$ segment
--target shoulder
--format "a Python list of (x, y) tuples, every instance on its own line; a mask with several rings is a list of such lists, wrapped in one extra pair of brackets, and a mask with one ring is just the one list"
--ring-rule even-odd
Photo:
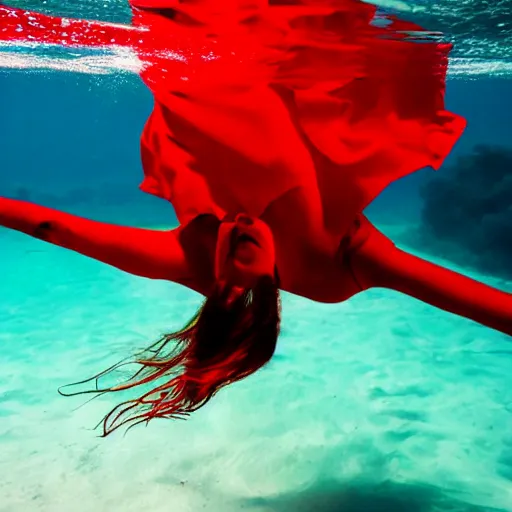
[(342, 256), (345, 263), (354, 277), (361, 290), (365, 290), (374, 287), (379, 280), (377, 279), (383, 262), (395, 258), (397, 251), (396, 244), (380, 231), (362, 214), (359, 214), (356, 218), (350, 231), (346, 238)]
[(340, 248), (345, 256), (349, 257), (352, 255), (361, 251), (363, 247), (367, 250), (368, 246), (372, 246), (373, 250), (377, 246), (390, 248), (394, 247), (394, 243), (379, 230), (374, 225), (362, 212), (355, 217), (350, 227), (348, 232), (343, 239)]
[(182, 224), (171, 232), (175, 242), (179, 245), (187, 264), (189, 271), (190, 278), (180, 283), (201, 293), (205, 296), (214, 284), (214, 259), (217, 236), (220, 220), (214, 215), (207, 214), (205, 215), (199, 215), (186, 224)]
[(361, 214), (356, 215), (351, 224), (348, 231), (342, 239), (339, 246), (338, 253), (338, 258), (345, 260), (347, 260), (367, 242), (375, 228), (370, 222), (365, 215)]

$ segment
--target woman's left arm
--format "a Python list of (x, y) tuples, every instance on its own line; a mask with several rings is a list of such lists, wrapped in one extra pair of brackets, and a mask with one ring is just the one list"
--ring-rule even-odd
[(467, 318), (512, 336), (512, 294), (497, 289), (456, 272), (413, 255), (396, 247), (391, 241), (371, 225), (366, 227), (370, 231), (364, 243), (351, 254), (350, 263), (357, 278), (363, 288), (382, 287), (398, 291), (441, 309)]

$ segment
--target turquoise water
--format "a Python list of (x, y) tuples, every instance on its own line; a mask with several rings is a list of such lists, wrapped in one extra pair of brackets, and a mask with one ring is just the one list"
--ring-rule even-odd
[[(512, 351), (505, 336), (392, 292), (377, 290), (340, 305), (321, 305), (289, 295), (283, 297), (283, 330), (276, 357), (265, 370), (220, 392), (215, 399), (185, 422), (160, 420), (122, 435), (99, 440), (91, 429), (120, 397), (101, 398), (81, 408), (85, 398), (61, 398), (55, 388), (97, 372), (165, 332), (180, 327), (194, 312), (202, 297), (176, 285), (136, 278), (74, 254), (2, 230), (3, 299), (0, 303), (2, 356), (0, 446), (0, 490), (2, 511), (168, 510), (341, 512), (390, 511), (469, 511), (512, 510), (512, 458), (510, 366)], [(486, 281), (512, 292), (512, 283), (483, 277)], [(381, 226), (388, 234), (398, 230), (393, 226)]]
[[(84, 397), (62, 398), (56, 388), (90, 376), (187, 322), (203, 298), (175, 284), (138, 278), (64, 250), (2, 229), (0, 233), (0, 469), (0, 512), (134, 511), (221, 512), (512, 512), (512, 345), (506, 336), (390, 291), (374, 290), (340, 305), (322, 305), (284, 293), (282, 333), (275, 358), (267, 367), (242, 382), (226, 388), (187, 421), (153, 421), (149, 426), (99, 439), (93, 427), (123, 396), (104, 396), (84, 406)], [(15, 59), (0, 52), (0, 195), (29, 197), (35, 201), (100, 220), (152, 227), (175, 225), (171, 206), (136, 190), (141, 178), (137, 141), (151, 107), (151, 98), (135, 77), (118, 69), (129, 70), (130, 60), (68, 60), (33, 49)], [(448, 90), (448, 108), (468, 118), (468, 129), (441, 173), (448, 177), (459, 156), (469, 156), (475, 143), (511, 148), (512, 81), (509, 76), (509, 36), (498, 25), (506, 20), (506, 3), (444, 1), (425, 11), (425, 2), (392, 4), (401, 11), (427, 20), (432, 29), (450, 28), (457, 47)], [(483, 241), (480, 259), (463, 244), (433, 238), (421, 214), (426, 203), (418, 191), (433, 173), (424, 170), (393, 185), (367, 210), (372, 220), (401, 247), (512, 293), (512, 272), (482, 271), (483, 262), (493, 261), (490, 238)], [(78, 11), (72, 2), (47, 2), (43, 7), (50, 12), (124, 21), (123, 2), (84, 2)], [(512, 227), (512, 186), (506, 174), (501, 183), (479, 184), (483, 196), (493, 187), (511, 187), (499, 218)], [(39, 7), (38, 2), (16, 2), (29, 8)], [(506, 255), (506, 244), (492, 249)]]

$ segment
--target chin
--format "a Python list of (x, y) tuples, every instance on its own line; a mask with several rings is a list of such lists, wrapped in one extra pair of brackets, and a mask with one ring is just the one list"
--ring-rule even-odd
[(259, 277), (258, 275), (251, 272), (248, 272), (246, 267), (242, 266), (238, 267), (235, 263), (231, 278), (229, 281), (233, 286), (245, 288), (245, 289), (252, 288), (256, 283)]
[(216, 253), (216, 277), (233, 286), (241, 286), (245, 288), (251, 288), (256, 285), (260, 278), (267, 275), (274, 276), (274, 250), (272, 242), (263, 228), (259, 226), (257, 221), (247, 225), (237, 225), (231, 222), (224, 222), (219, 230)]
[(231, 263), (228, 273), (228, 282), (234, 286), (242, 287), (248, 289), (254, 287), (260, 278), (267, 274), (260, 269), (256, 268), (253, 265), (234, 260)]

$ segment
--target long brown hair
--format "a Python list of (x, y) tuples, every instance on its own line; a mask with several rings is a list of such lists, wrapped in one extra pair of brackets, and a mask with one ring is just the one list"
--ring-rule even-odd
[[(156, 418), (184, 418), (206, 404), (222, 387), (247, 377), (265, 365), (274, 354), (279, 333), (281, 305), (277, 277), (263, 276), (253, 289), (244, 291), (233, 300), (229, 300), (231, 289), (216, 287), (190, 322), (180, 331), (165, 335), (155, 343), (129, 360), (122, 361), (91, 378), (72, 385), (95, 382), (95, 389), (66, 394), (59, 388), (59, 393), (65, 396), (71, 396), (88, 393), (99, 395), (106, 393), (124, 391), (138, 386), (153, 385), (153, 387), (139, 397), (122, 402), (106, 415), (98, 425), (103, 425), (103, 438), (125, 424), (129, 428)], [(121, 367), (130, 364), (138, 365), (138, 370), (122, 383), (101, 389), (98, 382)], [(163, 382), (155, 386), (158, 380)]]

